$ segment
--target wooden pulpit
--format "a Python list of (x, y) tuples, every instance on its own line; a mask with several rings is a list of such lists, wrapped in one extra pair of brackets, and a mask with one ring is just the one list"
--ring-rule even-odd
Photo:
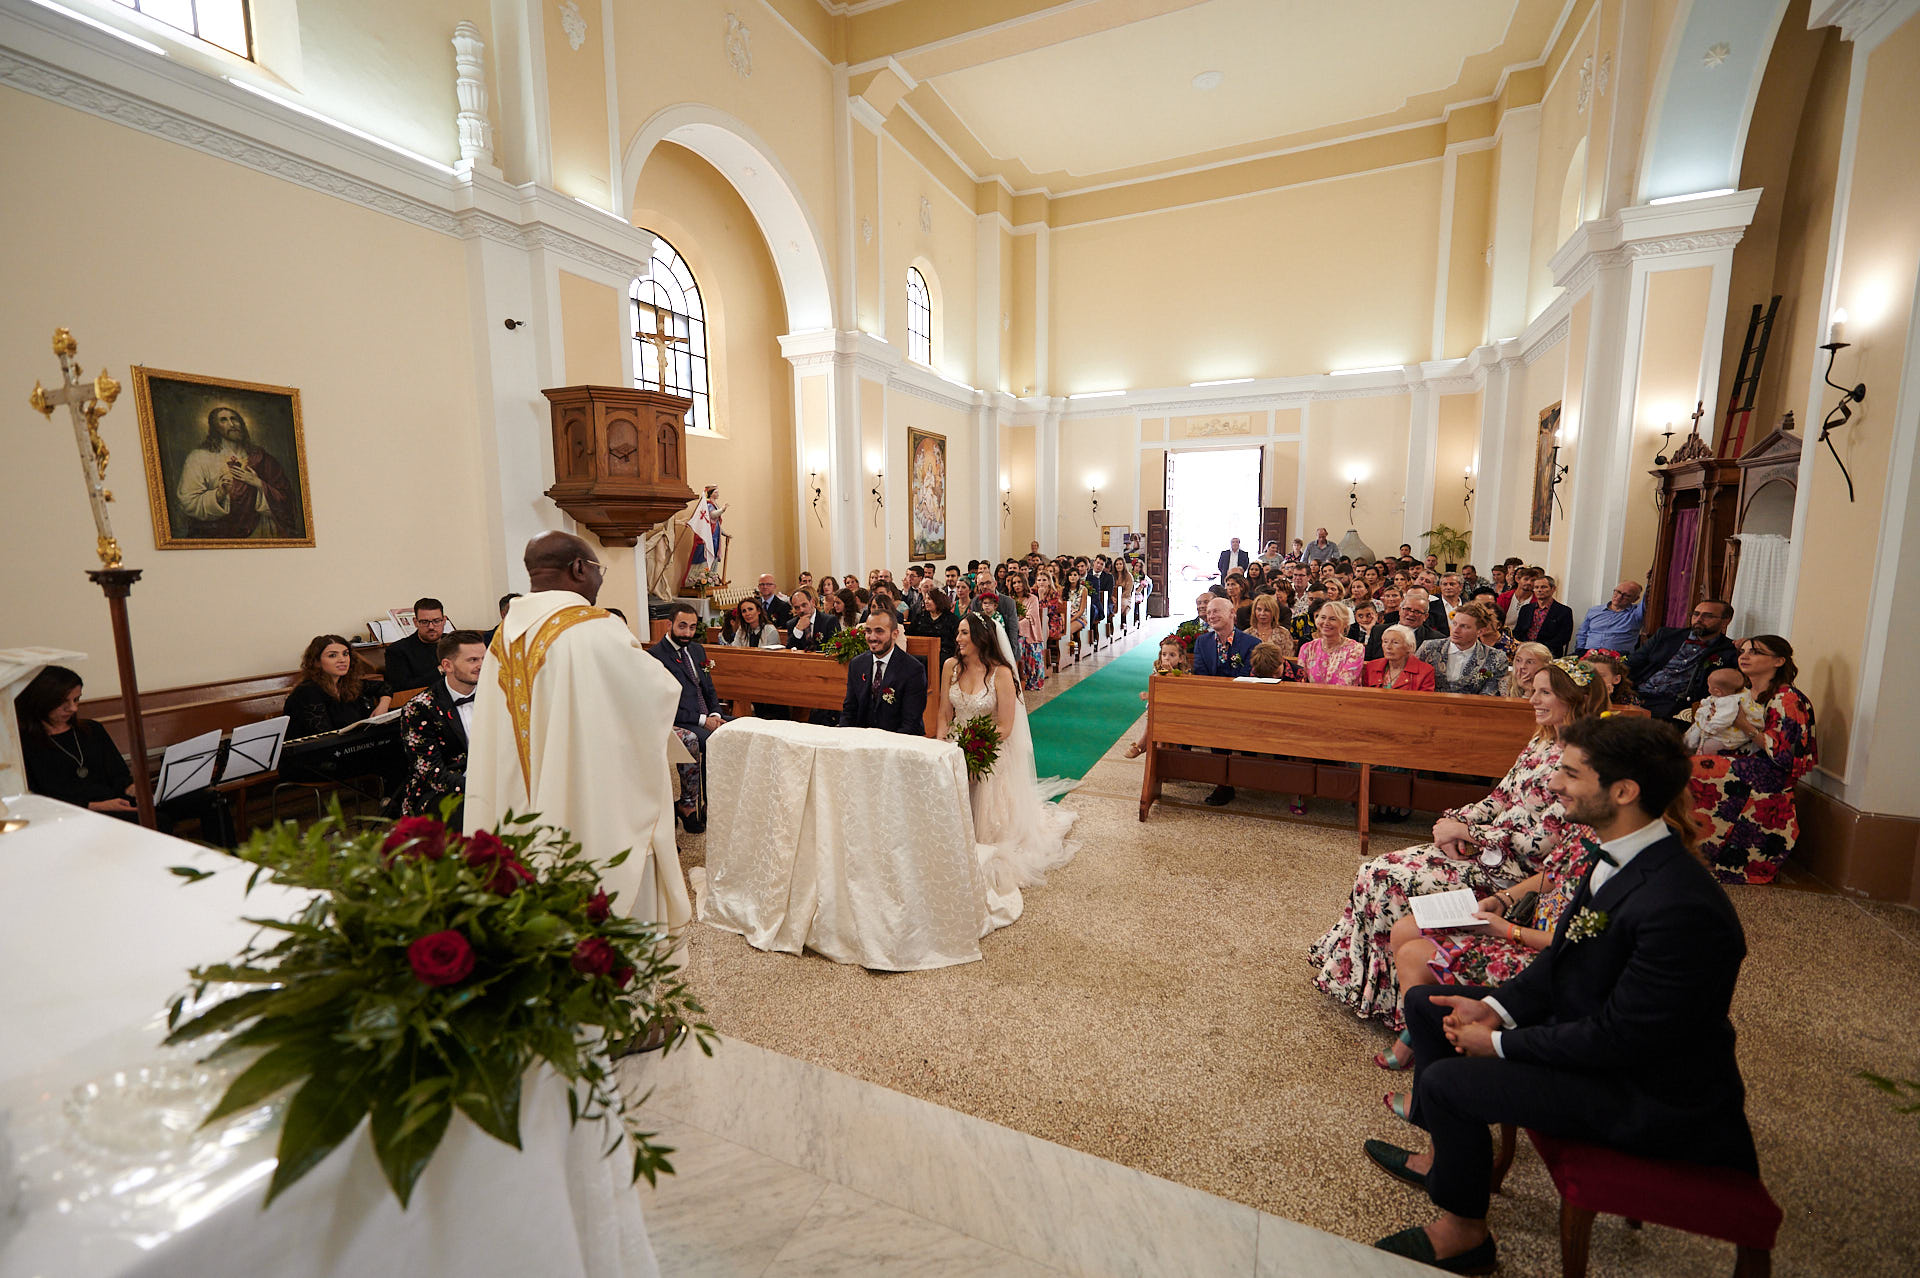
[(542, 390), (550, 405), (556, 482), (545, 495), (607, 545), (632, 547), (645, 532), (673, 516), (697, 496), (686, 480), (685, 418), (693, 403), (687, 398), (657, 391), (607, 386), (582, 385)]
[(1735, 528), (1739, 467), (1735, 460), (1716, 457), (1702, 438), (1695, 434), (1684, 442), (1669, 465), (1650, 471), (1657, 483), (1656, 502), (1659, 509), (1659, 530), (1644, 596), (1646, 606), (1643, 633), (1649, 635), (1662, 626), (1687, 625), (1692, 605), (1704, 599), (1725, 598), (1723, 572), (1726, 545)]

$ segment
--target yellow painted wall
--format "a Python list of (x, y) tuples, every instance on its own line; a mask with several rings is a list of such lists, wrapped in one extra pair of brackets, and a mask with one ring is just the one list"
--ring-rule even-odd
[(794, 540), (796, 496), (805, 469), (795, 472), (791, 368), (779, 352), (777, 336), (786, 331), (783, 293), (770, 256), (751, 214), (731, 185), (699, 157), (673, 144), (663, 144), (648, 158), (633, 196), (633, 222), (666, 238), (686, 261), (700, 287), (708, 316), (711, 393), (715, 434), (688, 432), (688, 480), (697, 489), (708, 483), (721, 484), (730, 544), (727, 572), (736, 583), (768, 570), (787, 582), (799, 568)]
[(1213, 378), (1290, 375), (1423, 359), (1430, 353), (1441, 166), (1437, 161), (1116, 221), (1056, 229), (1052, 234), (1051, 393), (1172, 385)]
[[(1060, 450), (1058, 517), (1058, 545), (1060, 552), (1091, 555), (1099, 551), (1100, 525), (1133, 522), (1140, 472), (1133, 415), (1063, 419), (1059, 428)], [(1099, 513), (1097, 521), (1092, 511), (1091, 490), (1098, 486)]]
[[(457, 109), (452, 31), (460, 20), (474, 21), (488, 45), (489, 80), (497, 85), (500, 78), (491, 71), (494, 53), (488, 7), (455, 0), (413, 0), (401, 6), (382, 0), (329, 0), (289, 6), (297, 22), (297, 47), (260, 43), (261, 15), (256, 8), (256, 50), (266, 68), (285, 79), (315, 110), (423, 154), (451, 163), (459, 157), (454, 118)], [(284, 9), (263, 28), (277, 31)]]
[[(1872, 576), (1861, 559), (1878, 541), (1896, 405), (1917, 388), (1900, 385), (1911, 308), (1920, 261), (1920, 226), (1912, 212), (1920, 203), (1920, 166), (1913, 112), (1913, 86), (1920, 83), (1920, 21), (1909, 20), (1870, 54), (1863, 93), (1840, 273), (1835, 283), (1834, 302), (1850, 311), (1847, 337), (1854, 345), (1840, 354), (1833, 377), (1839, 384), (1867, 383), (1871, 394), (1833, 439), (1852, 476), (1857, 495), (1850, 503), (1839, 468), (1823, 455), (1814, 464), (1810, 489), (1801, 498), (1809, 503), (1793, 632), (1801, 688), (1812, 698), (1818, 719), (1822, 769), (1846, 777), (1854, 765), (1848, 754), (1864, 639), (1865, 603)], [(1839, 563), (1862, 565), (1860, 571), (1833, 571)], [(1912, 766), (1893, 771), (1911, 785)]]
[(1697, 387), (1710, 294), (1710, 267), (1652, 273), (1648, 282), (1647, 315), (1640, 353), (1640, 370), (1634, 400), (1632, 462), (1629, 472), (1627, 514), (1622, 545), (1621, 576), (1646, 583), (1658, 537), (1659, 520), (1654, 501), (1659, 485), (1650, 472), (1662, 444), (1661, 432), (1670, 422), (1678, 432), (1670, 445), (1677, 448), (1690, 426), (1689, 419), (1697, 401)]
[(829, 440), (831, 413), (830, 379), (822, 374), (798, 379), (799, 408), (804, 434), (804, 455), (797, 470), (806, 486), (800, 497), (804, 510), (804, 546), (799, 565), (814, 573), (816, 580), (830, 572), (837, 576), (845, 574), (834, 555), (831, 522), (833, 497), (828, 472)]
[(1325, 524), (1336, 541), (1349, 524), (1348, 491), (1350, 477), (1359, 474), (1358, 507), (1351, 512), (1351, 522), (1376, 554), (1385, 553), (1404, 541), (1403, 526), (1410, 399), (1407, 395), (1312, 402), (1307, 411), (1302, 465), (1306, 491), (1306, 508), (1293, 517), (1295, 533)]
[[(976, 305), (976, 220), (970, 204), (953, 193), (944, 182), (935, 180), (917, 157), (890, 132), (881, 136), (882, 241), (881, 286), (887, 290), (885, 338), (904, 354), (908, 349), (906, 275), (909, 265), (919, 265), (935, 294), (933, 367), (947, 376), (973, 385)], [(922, 228), (920, 201), (928, 200), (931, 231)]]
[[(107, 368), (127, 389), (102, 424), (115, 529), (129, 565), (145, 572), (129, 607), (142, 685), (152, 689), (291, 669), (314, 634), (363, 632), (367, 620), (426, 593), (442, 598), (457, 624), (491, 625), (504, 580), (494, 578), (481, 468), (475, 449), (475, 374), (464, 246), (458, 241), (12, 90), (0, 90), (0, 150), (23, 172), (68, 172), (77, 154), (139, 200), (29, 197), (25, 184), (9, 188), (0, 270), (8, 282), (8, 304), (0, 315), (0, 383), (20, 388), (0, 464), (0, 541), (6, 548), (0, 647), (43, 643), (90, 653), (80, 669), (92, 696), (118, 690), (105, 603), (83, 572), (96, 566), (93, 529), (64, 412), (51, 423), (25, 410), (25, 387), (59, 378), (48, 340), (56, 325), (72, 329), (88, 374)], [(270, 550), (154, 550), (129, 365), (299, 387), (316, 546)]]
[[(1527, 315), (1530, 321), (1552, 300), (1555, 290), (1547, 261), (1567, 238), (1560, 225), (1562, 187), (1579, 142), (1585, 137), (1588, 121), (1576, 106), (1579, 89), (1578, 66), (1591, 54), (1594, 38), (1593, 24), (1588, 23), (1576, 38), (1564, 39), (1565, 57), (1551, 65), (1552, 86), (1542, 102), (1530, 256)], [(1587, 161), (1590, 172), (1603, 161), (1590, 150)], [(1575, 18), (1568, 27), (1578, 30)], [(1585, 216), (1596, 216), (1591, 209)]]
[(1006, 366), (1006, 385), (1011, 393), (1022, 397), (1043, 392), (1044, 388), (1037, 386), (1034, 354), (1036, 313), (1034, 306), (1037, 264), (1037, 234), (1030, 233), (1011, 236), (1010, 267), (1010, 291), (1012, 304)]
[(606, 208), (612, 207), (605, 64), (605, 31), (600, 12), (589, 4), (582, 11), (587, 18), (584, 37), (578, 49), (573, 48), (564, 30), (560, 4), (543, 4), (549, 123), (554, 188)]
[(1435, 478), (1431, 519), (1463, 530), (1471, 530), (1471, 520), (1465, 499), (1466, 485), (1465, 470), (1474, 463), (1483, 395), (1477, 391), (1470, 394), (1441, 396), (1439, 403), (1439, 418), (1435, 457)]
[(631, 341), (623, 329), (623, 295), (607, 285), (563, 271), (558, 272), (563, 329), (563, 345), (567, 385), (623, 385), (622, 343)]
[(1492, 213), (1495, 150), (1488, 148), (1458, 155), (1447, 288), (1444, 357), (1451, 358), (1467, 355), (1485, 339), (1485, 319), (1488, 297), (1488, 265), (1486, 255), (1492, 240)]
[(1006, 518), (1001, 544), (1011, 553), (1024, 554), (1035, 535), (1035, 428), (1023, 425), (1012, 425), (1001, 428), (1002, 473), (1013, 489), (1006, 499), (1011, 512)]
[[(1748, 431), (1748, 447), (1766, 434), (1788, 410), (1803, 419), (1809, 381), (1825, 356), (1816, 349), (1825, 339), (1825, 317), (1819, 314), (1845, 114), (1851, 49), (1834, 27), (1808, 32), (1790, 16), (1784, 22), (1767, 70), (1743, 162), (1742, 187), (1763, 189), (1753, 223), (1735, 250), (1721, 370), (1722, 408), (1737, 371), (1752, 306), (1782, 296)], [(1776, 111), (1791, 111), (1782, 119), (1771, 118)]]
[[(795, 186), (827, 258), (827, 279), (836, 280), (834, 113), (837, 99), (830, 67), (811, 46), (758, 6), (741, 6), (737, 0), (678, 0), (674, 3), (617, 7), (615, 34), (622, 152), (649, 119), (667, 107), (685, 103), (703, 103), (738, 119), (769, 148)], [(750, 26), (751, 75), (739, 75), (729, 64), (726, 46), (728, 12), (736, 12)]]

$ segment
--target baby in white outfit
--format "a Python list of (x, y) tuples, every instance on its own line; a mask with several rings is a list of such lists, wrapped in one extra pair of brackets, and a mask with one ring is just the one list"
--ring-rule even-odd
[(1685, 737), (1687, 748), (1694, 754), (1733, 754), (1752, 748), (1752, 741), (1735, 727), (1736, 720), (1743, 715), (1756, 724), (1762, 721), (1762, 715), (1747, 688), (1745, 677), (1736, 668), (1721, 668), (1710, 672), (1707, 681), (1708, 695), (1680, 717), (1692, 717)]

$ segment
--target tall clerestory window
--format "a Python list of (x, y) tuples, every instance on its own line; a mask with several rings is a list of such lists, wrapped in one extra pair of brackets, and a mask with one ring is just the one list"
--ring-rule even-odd
[(908, 358), (929, 367), (933, 361), (932, 338), (932, 308), (930, 294), (924, 277), (918, 268), (909, 266), (907, 274)]
[[(662, 390), (693, 399), (689, 428), (712, 432), (707, 331), (700, 289), (682, 257), (665, 238), (656, 235), (649, 273), (635, 279), (630, 287), (631, 313), (633, 319), (635, 383), (639, 389)], [(661, 383), (662, 351), (664, 355), (665, 385)]]
[(251, 33), (245, 0), (114, 0), (120, 5), (246, 59), (252, 60)]

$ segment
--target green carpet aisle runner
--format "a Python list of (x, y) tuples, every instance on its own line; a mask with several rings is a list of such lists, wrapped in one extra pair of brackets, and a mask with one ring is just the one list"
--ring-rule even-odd
[(1038, 776), (1081, 779), (1146, 709), (1138, 694), (1144, 690), (1157, 654), (1157, 637), (1150, 635), (1090, 676), (1029, 714)]

